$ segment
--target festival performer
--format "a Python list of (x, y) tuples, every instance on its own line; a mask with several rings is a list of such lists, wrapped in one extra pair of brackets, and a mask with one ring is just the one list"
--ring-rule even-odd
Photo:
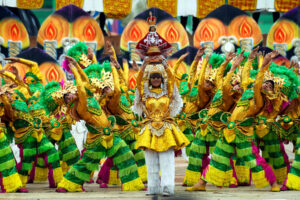
[[(277, 132), (277, 128), (274, 122), (277, 117), (281, 111), (283, 106), (286, 106), (291, 99), (289, 99), (291, 85), (285, 86), (289, 83), (293, 83), (288, 75), (293, 75), (297, 81), (297, 78), (292, 70), (288, 74), (288, 69), (284, 67), (280, 67), (274, 64), (272, 64), (269, 71), (265, 76), (265, 83), (263, 88), (265, 92), (266, 91), (264, 96), (267, 97), (264, 100), (265, 104), (264, 108), (258, 116), (258, 124), (255, 128), (256, 137), (258, 145), (262, 150), (262, 155), (263, 157), (273, 169), (278, 183), (282, 184), (287, 176), (288, 170), (290, 166), (288, 159), (284, 157), (286, 157), (284, 147)], [(285, 77), (285, 79), (276, 77), (280, 75)], [(273, 90), (269, 91), (268, 88), (273, 88)], [(286, 80), (286, 85), (282, 82)], [(281, 71), (275, 71), (276, 68)], [(274, 72), (276, 72), (276, 76), (274, 76)], [(294, 93), (291, 95), (295, 95)]]
[[(72, 118), (78, 121), (80, 119), (85, 120), (88, 131), (87, 140), (85, 146), (86, 149), (83, 153), (82, 159), (72, 166), (58, 186), (57, 192), (68, 192), (84, 191), (83, 186), (84, 181), (89, 181), (91, 173), (98, 168), (100, 160), (103, 156), (113, 157), (113, 160), (119, 170), (120, 177), (122, 184), (122, 188), (124, 191), (133, 190), (140, 190), (145, 188), (138, 174), (137, 166), (132, 153), (124, 141), (121, 138), (113, 136), (115, 119), (114, 117), (107, 117), (94, 97), (92, 92), (99, 81), (105, 79), (102, 75), (99, 64), (90, 65), (88, 68), (95, 69), (93, 74), (94, 76), (89, 78), (81, 69), (77, 62), (73, 63), (73, 59), (68, 59), (70, 69), (75, 77), (77, 89), (77, 93), (65, 93), (63, 96), (65, 102), (68, 106), (68, 112)], [(93, 82), (93, 80), (98, 80), (98, 82)], [(51, 96), (49, 92), (47, 97)], [(100, 72), (96, 70), (100, 68)]]
[[(198, 89), (198, 77), (197, 68), (198, 64), (204, 53), (205, 48), (200, 48), (197, 53), (193, 62), (191, 66), (190, 73), (188, 74), (184, 74), (181, 76), (180, 85), (179, 83), (181, 97), (183, 98), (184, 104), (182, 112), (176, 121), (180, 129), (185, 135), (189, 139), (190, 143), (183, 151), (184, 156), (184, 152), (188, 157), (191, 144), (194, 139), (195, 130), (196, 124), (199, 118), (198, 115), (198, 111), (203, 108), (198, 106), (201, 100)], [(177, 61), (174, 67), (174, 73), (176, 78), (178, 66), (181, 63)], [(182, 61), (187, 54), (180, 58), (177, 60)], [(202, 64), (207, 64), (207, 62), (203, 61)]]
[(9, 142), (6, 136), (8, 134), (7, 131), (5, 121), (11, 121), (4, 118), (13, 118), (13, 110), (6, 110), (11, 108), (9, 106), (8, 109), (5, 105), (9, 104), (7, 97), (7, 93), (11, 93), (10, 85), (6, 84), (7, 85), (1, 85), (0, 90), (0, 146), (0, 177), (1, 193), (18, 192), (28, 192), (28, 189), (23, 188), (22, 183), (17, 170), (14, 155), (9, 145)]
[[(140, 149), (135, 149), (136, 137), (139, 131), (137, 120), (138, 120), (133, 114), (130, 108), (132, 105), (128, 92), (128, 72), (129, 70), (127, 65), (123, 65), (123, 70), (120, 65), (116, 59), (116, 55), (114, 49), (110, 43), (111, 42), (107, 42), (107, 52), (111, 54), (110, 59), (114, 67), (110, 68), (110, 64), (108, 69), (104, 67), (106, 69), (112, 72), (114, 86), (108, 88), (113, 88), (113, 90), (106, 89), (107, 85), (103, 84), (103, 90), (102, 94), (98, 94), (101, 100), (100, 104), (103, 109), (107, 115), (114, 115), (116, 118), (116, 125), (119, 132), (120, 137), (125, 141), (130, 148), (134, 155), (137, 163), (139, 175), (143, 182), (147, 182), (147, 176), (144, 151)], [(118, 184), (119, 182), (116, 166), (112, 163), (112, 158), (108, 158), (104, 163), (98, 175), (98, 179), (97, 181), (100, 185), (100, 187), (107, 187), (107, 184)], [(106, 65), (105, 63), (102, 65)]]
[(280, 114), (277, 118), (277, 122), (274, 122), (275, 130), (277, 134), (283, 142), (287, 143), (288, 142), (292, 142), (294, 146), (295, 152), (295, 158), (288, 172), (288, 174), (281, 189), (284, 191), (289, 189), (294, 190), (300, 190), (299, 181), (300, 174), (299, 171), (299, 166), (300, 156), (299, 149), (300, 145), (299, 125), (300, 101), (299, 90), (299, 77), (289, 69), (289, 70), (282, 66), (278, 66), (274, 65), (274, 75), (278, 74), (279, 71), (284, 72), (285, 73), (273, 78), (274, 84), (279, 84), (279, 89), (286, 92), (290, 100), (289, 103), (282, 104), (282, 110)]
[[(224, 127), (223, 123), (219, 119), (221, 114), (225, 111), (227, 111), (231, 108), (234, 103), (234, 99), (229, 94), (231, 93), (232, 87), (230, 82), (232, 78), (233, 73), (231, 70), (222, 83), (225, 70), (227, 66), (235, 54), (231, 53), (226, 55), (225, 60), (220, 56), (216, 54), (212, 54), (210, 60), (215, 60), (214, 63), (222, 63), (217, 72), (211, 73), (210, 76), (205, 78), (205, 67), (201, 69), (199, 81), (199, 85), (202, 84), (204, 80), (209, 80), (216, 84), (216, 88), (218, 88), (218, 90), (211, 102), (209, 109), (202, 109), (199, 114), (203, 120), (200, 126), (200, 128), (197, 132), (196, 137), (192, 144), (191, 149), (191, 153), (189, 157), (189, 164), (186, 171), (184, 183), (190, 186), (196, 184), (200, 180), (201, 176), (201, 171), (206, 168), (209, 163), (208, 155), (213, 152), (216, 143), (218, 139), (221, 135), (221, 131)], [(243, 59), (242, 53), (240, 55), (232, 67), (233, 72), (238, 66)]]
[(254, 136), (253, 131), (254, 117), (259, 114), (264, 105), (264, 93), (262, 93), (263, 85), (268, 83), (263, 83), (264, 73), (268, 70), (273, 58), (277, 56), (278, 52), (275, 51), (265, 56), (255, 81), (253, 89), (248, 89), (243, 92), (242, 96), (237, 103), (237, 105), (231, 114), (223, 113), (221, 119), (227, 126), (223, 131), (223, 136), (218, 140), (209, 165), (202, 174), (202, 179), (195, 185), (191, 188), (189, 190), (205, 191), (206, 182), (209, 182), (217, 186), (223, 186), (226, 179), (228, 169), (230, 169), (230, 157), (236, 150), (237, 157), (245, 161), (246, 166), (250, 168), (252, 172), (252, 177), (257, 188), (258, 187), (264, 187), (270, 184), (272, 187), (271, 191), (281, 191), (277, 184), (276, 179), (270, 167), (264, 162), (257, 157), (258, 152), (251, 145)]
[[(66, 174), (70, 167), (77, 162), (80, 158), (80, 153), (77, 147), (75, 140), (70, 131), (74, 122), (69, 114), (65, 112), (66, 106), (63, 100), (59, 98), (54, 100), (56, 100), (55, 104), (48, 104), (50, 103), (44, 100), (47, 99), (43, 96), (48, 94), (45, 92), (42, 92), (40, 96), (40, 104), (43, 105), (44, 113), (48, 119), (44, 124), (45, 134), (50, 141), (54, 144), (57, 144), (61, 163), (63, 172), (63, 174)], [(66, 82), (62, 84), (63, 91), (71, 91), (71, 92), (75, 91), (75, 86), (71, 83)], [(51, 83), (47, 86), (51, 88)], [(48, 89), (43, 89), (45, 91)]]
[[(189, 165), (188, 165), (185, 178), (189, 185), (198, 183), (201, 177), (201, 173), (209, 163), (202, 159), (207, 153), (211, 153), (214, 151), (215, 145), (219, 137), (222, 137), (223, 132), (221, 131), (227, 126), (219, 119), (224, 112), (230, 112), (234, 108), (242, 93), (242, 85), (246, 90), (249, 82), (250, 71), (252, 67), (253, 60), (255, 59), (258, 47), (251, 51), (248, 59), (244, 58), (245, 54), (244, 52), (240, 52), (240, 53), (231, 65), (230, 60), (236, 55), (232, 53), (228, 53), (225, 57), (225, 60), (219, 68), (216, 78), (216, 84), (218, 89), (212, 101), (209, 109), (203, 109), (200, 113), (201, 118), (200, 129), (198, 129), (196, 139), (193, 143), (192, 154), (189, 158)], [(250, 182), (250, 173), (249, 169), (245, 169), (244, 163), (241, 159), (237, 159), (235, 163), (231, 158), (230, 163), (232, 170), (228, 170), (227, 181), (225, 181), (223, 186), (235, 187), (241, 184), (245, 184)], [(247, 60), (241, 68), (241, 64), (245, 59)], [(188, 191), (195, 189), (195, 187), (190, 187)], [(208, 143), (206, 138), (212, 138)], [(232, 65), (231, 69), (228, 73), (228, 69)], [(202, 166), (202, 163), (207, 165)], [(222, 57), (220, 59), (222, 63)], [(200, 162), (197, 160), (200, 158)], [(239, 68), (239, 70), (235, 69)]]
[[(136, 148), (144, 149), (145, 153), (147, 169), (148, 187), (147, 194), (161, 194), (168, 196), (174, 194), (175, 165), (174, 154), (174, 150), (178, 150), (189, 144), (188, 140), (176, 125), (174, 117), (181, 111), (183, 104), (174, 80), (175, 80), (172, 72), (162, 56), (150, 58), (146, 57), (137, 77), (137, 89), (136, 89), (134, 106), (132, 108), (133, 112), (140, 116), (144, 115), (145, 117), (142, 123), (142, 129), (140, 133), (136, 144)], [(159, 169), (161, 172), (161, 181), (159, 181)]]
[[(113, 77), (114, 85), (113, 90), (107, 91), (107, 89), (103, 88), (104, 94), (103, 92), (102, 97), (101, 105), (104, 111), (108, 114), (114, 115), (116, 118), (116, 125), (119, 132), (119, 136), (125, 141), (130, 148), (133, 153), (134, 153), (136, 162), (137, 162), (139, 175), (144, 183), (147, 181), (146, 169), (144, 151), (140, 149), (135, 149), (136, 137), (139, 131), (137, 119), (133, 114), (130, 108), (131, 106), (127, 93), (128, 87), (127, 85), (124, 85), (125, 81), (120, 81), (124, 78), (119, 77), (118, 71), (121, 67), (112, 55), (110, 59), (113, 66), (111, 69)], [(105, 176), (100, 170), (99, 175), (100, 176)], [(107, 170), (104, 166), (101, 170)]]
[[(29, 173), (32, 169), (32, 165), (35, 160), (37, 154), (46, 154), (48, 158), (48, 162), (53, 174), (53, 180), (49, 182), (49, 187), (55, 187), (62, 178), (62, 170), (60, 166), (58, 153), (53, 144), (48, 140), (44, 134), (44, 130), (42, 126), (43, 122), (41, 118), (37, 117), (33, 117), (29, 109), (27, 104), (27, 100), (24, 94), (19, 91), (18, 88), (24, 88), (25, 94), (31, 94), (29, 88), (20, 80), (13, 74), (7, 71), (1, 73), (2, 77), (8, 78), (13, 81), (18, 87), (14, 89), (14, 92), (10, 94), (11, 97), (9, 102), (5, 106), (13, 110), (13, 117), (11, 121), (14, 134), (15, 141), (18, 145), (19, 143), (20, 151), (24, 153), (21, 156), (21, 164), (19, 172), (23, 187), (25, 187), (28, 180)], [(18, 62), (20, 59), (23, 63), (23, 59), (14, 58), (12, 60)]]

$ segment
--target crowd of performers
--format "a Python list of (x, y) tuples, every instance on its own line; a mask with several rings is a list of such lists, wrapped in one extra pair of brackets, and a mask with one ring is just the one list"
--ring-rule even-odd
[[(258, 47), (249, 52), (230, 53), (223, 55), (214, 53), (204, 55), (205, 47), (198, 50), (188, 74), (179, 74), (178, 67), (188, 54), (181, 55), (174, 66), (167, 65), (166, 56), (172, 47), (155, 32), (155, 26), (150, 26), (150, 32), (138, 43), (137, 49), (144, 61), (136, 75), (137, 85), (135, 90), (129, 89), (128, 80), (129, 68), (125, 62), (122, 67), (117, 60), (113, 47), (108, 44), (109, 61), (98, 63), (92, 51), (83, 43), (78, 43), (69, 50), (62, 67), (74, 76), (75, 81), (42, 83), (44, 78), (36, 62), (20, 58), (8, 58), (11, 70), (0, 70), (2, 81), (0, 91), (0, 184), (2, 192), (28, 192), (25, 185), (29, 183), (48, 180), (50, 188), (57, 188), (56, 192), (84, 192), (83, 183), (90, 182), (102, 159), (106, 158), (98, 175), (97, 183), (103, 188), (121, 183), (123, 191), (147, 190), (147, 194), (162, 194), (168, 196), (174, 194), (175, 176), (175, 152), (181, 150), (187, 158), (188, 163), (183, 184), (187, 191), (204, 191), (207, 182), (219, 187), (237, 187), (251, 184), (251, 179), (258, 189), (270, 185), (272, 191), (289, 190), (300, 190), (300, 122), (299, 63), (292, 62), (290, 68), (276, 65), (272, 61), (279, 53), (274, 51), (267, 54), (258, 51)], [(72, 133), (72, 126), (84, 121), (87, 132), (85, 140), (84, 149), (80, 151)], [(289, 142), (294, 146), (295, 158), (291, 165), (282, 145)], [(28, 67), (24, 80), (20, 78), (14, 63), (22, 63)], [(21, 159), (17, 164), (11, 149), (12, 142), (18, 146)]]

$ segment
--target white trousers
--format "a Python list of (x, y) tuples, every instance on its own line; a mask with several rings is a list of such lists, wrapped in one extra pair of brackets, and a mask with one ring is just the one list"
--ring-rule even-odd
[[(174, 150), (172, 149), (167, 150), (169, 151), (159, 152), (154, 151), (147, 149), (145, 151), (145, 158), (147, 169), (148, 186), (148, 190), (147, 193), (150, 194), (161, 194), (163, 191), (168, 192), (171, 194), (174, 194), (175, 178), (175, 157)], [(159, 169), (161, 172), (161, 180), (159, 177)]]

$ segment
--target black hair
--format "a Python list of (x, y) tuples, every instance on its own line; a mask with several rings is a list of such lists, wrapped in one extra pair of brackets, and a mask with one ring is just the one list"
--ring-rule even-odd
[(149, 28), (149, 32), (151, 32), (151, 28), (154, 28), (155, 29), (154, 32), (156, 31), (156, 27), (154, 26), (150, 26)]
[(67, 94), (64, 94), (63, 98), (66, 103), (66, 98), (69, 94), (70, 93), (65, 93)]
[(267, 83), (271, 83), (273, 90), (275, 88), (275, 84), (273, 80), (268, 80), (264, 82)]
[(160, 75), (161, 81), (163, 83), (164, 83), (164, 79), (163, 76), (159, 73), (154, 73), (150, 75), (149, 82), (149, 86), (151, 86), (151, 75), (158, 74)]

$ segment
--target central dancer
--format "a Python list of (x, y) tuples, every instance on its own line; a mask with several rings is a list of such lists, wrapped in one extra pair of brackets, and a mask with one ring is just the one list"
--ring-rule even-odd
[[(139, 135), (136, 144), (136, 148), (145, 149), (145, 157), (147, 168), (148, 190), (147, 195), (160, 194), (167, 196), (174, 194), (175, 176), (175, 164), (174, 151), (182, 148), (188, 145), (189, 141), (177, 126), (174, 117), (180, 113), (183, 105), (177, 86), (175, 82), (175, 78), (170, 68), (166, 62), (165, 57), (169, 52), (171, 45), (160, 37), (155, 31), (155, 26), (156, 18), (151, 15), (147, 20), (150, 26), (150, 31), (137, 45), (137, 50), (145, 60), (137, 76), (137, 85), (134, 103), (132, 111), (140, 116), (144, 117)], [(159, 169), (161, 172), (161, 180), (159, 180)]]

